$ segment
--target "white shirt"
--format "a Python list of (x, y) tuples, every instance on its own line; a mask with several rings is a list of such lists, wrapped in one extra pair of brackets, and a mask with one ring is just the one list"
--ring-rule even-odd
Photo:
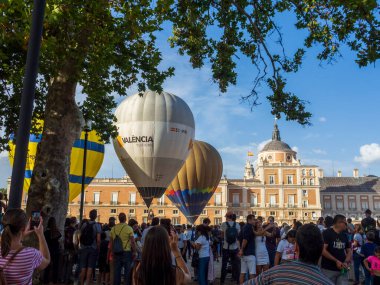
[(178, 233), (178, 248), (180, 248), (181, 249), (185, 247), (185, 243), (187, 240), (187, 238), (185, 234), (184, 233), (180, 233), (179, 235)]
[(198, 250), (199, 256), (199, 258), (208, 257), (210, 256), (210, 243), (203, 234), (195, 241), (196, 244), (200, 244), (201, 246), (202, 247)]
[(282, 260), (291, 260), (295, 259), (295, 244), (289, 243), (288, 240), (284, 239), (282, 239), (279, 243), (276, 251), (282, 253)]

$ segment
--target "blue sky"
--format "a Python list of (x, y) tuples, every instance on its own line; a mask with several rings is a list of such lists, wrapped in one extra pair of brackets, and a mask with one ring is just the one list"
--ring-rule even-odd
[[(360, 174), (371, 174), (380, 175), (380, 129), (379, 125), (380, 89), (380, 69), (373, 66), (359, 69), (354, 61), (355, 55), (346, 48), (342, 49), (342, 57), (333, 65), (322, 64), (314, 57), (320, 48), (316, 47), (307, 52), (302, 66), (298, 73), (287, 76), (289, 90), (311, 103), (306, 107), (313, 113), (312, 126), (303, 127), (294, 122), (287, 122), (282, 119), (278, 122), (282, 139), (297, 150), (301, 163), (317, 165), (325, 170), (325, 175), (330, 176), (342, 169), (343, 175), (351, 176), (353, 168), (359, 168)], [(167, 80), (164, 85), (164, 90), (182, 97), (189, 105), (192, 110), (196, 123), (196, 139), (203, 140), (215, 146), (222, 155), (224, 166), (224, 174), (231, 178), (242, 178), (247, 151), (254, 151), (256, 157), (258, 150), (271, 136), (274, 118), (270, 113), (270, 107), (265, 98), (269, 93), (264, 87), (260, 95), (261, 105), (251, 110), (249, 105), (240, 101), (241, 96), (249, 94), (256, 71), (245, 57), (238, 61), (238, 79), (237, 86), (230, 87), (227, 93), (221, 95), (216, 84), (212, 84), (210, 65), (206, 64), (201, 70), (193, 70), (186, 57), (178, 56), (176, 49), (169, 49), (166, 39), (170, 32), (168, 29), (160, 34), (160, 44), (164, 59), (163, 66), (172, 66), (176, 68), (175, 76)], [(122, 177), (125, 173), (115, 154), (112, 145), (106, 146), (105, 160), (97, 177)], [(290, 24), (289, 18), (282, 17), (282, 27), (286, 49), (292, 51), (302, 44), (303, 32), (295, 31)], [(0, 187), (4, 187), (11, 172), (6, 153), (0, 153)], [(135, 93), (132, 87), (130, 94)], [(124, 98), (117, 98), (119, 102)]]

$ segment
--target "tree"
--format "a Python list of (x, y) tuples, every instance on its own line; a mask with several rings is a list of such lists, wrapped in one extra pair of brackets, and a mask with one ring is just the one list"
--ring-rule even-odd
[[(130, 1), (108, 0), (91, 1), (53, 0), (48, 1), (45, 18), (35, 108), (33, 116), (35, 122), (40, 119), (44, 119), (44, 126), (33, 124), (34, 133), (43, 129), (43, 138), (39, 145), (26, 210), (41, 209), (46, 217), (55, 216), (61, 228), (67, 211), (69, 160), (72, 143), (79, 135), (84, 119), (93, 120), (93, 126), (107, 143), (115, 133), (113, 110), (115, 106), (113, 93), (124, 95), (129, 87), (136, 84), (141, 92), (147, 88), (160, 91), (164, 79), (174, 74), (174, 69), (158, 70), (163, 57), (155, 44), (165, 22), (173, 23), (173, 34), (169, 41), (172, 47), (178, 48), (180, 54), (188, 54), (193, 68), (199, 68), (208, 60), (212, 67), (212, 78), (222, 92), (226, 92), (229, 85), (236, 84), (236, 63), (241, 55), (247, 57), (258, 70), (252, 89), (245, 98), (254, 107), (257, 103), (259, 84), (266, 83), (273, 93), (267, 97), (272, 107), (272, 113), (278, 117), (284, 115), (287, 120), (294, 120), (303, 125), (309, 124), (311, 115), (306, 109), (306, 102), (286, 90), (286, 73), (298, 71), (305, 51), (314, 45), (320, 45), (322, 49), (318, 56), (319, 60), (331, 62), (339, 55), (340, 45), (346, 44), (356, 53), (358, 66), (364, 66), (373, 63), (379, 58), (379, 8), (375, 0), (355, 0), (349, 1), (327, 0), (323, 1), (307, 0), (260, 0), (256, 1), (240, 0), (159, 0), (155, 1), (139, 0)], [(32, 0), (6, 0), (0, 2), (0, 128), (3, 132), (0, 142), (0, 150), (6, 149), (9, 135), (15, 133), (30, 26)], [(295, 26), (308, 32), (303, 45), (289, 58), (284, 52), (281, 31), (275, 17), (283, 12), (297, 16)], [(76, 102), (76, 91), (79, 84), (87, 98), (81, 103)], [(272, 52), (270, 46), (278, 45), (282, 53)], [(273, 39), (275, 33), (279, 40)]]

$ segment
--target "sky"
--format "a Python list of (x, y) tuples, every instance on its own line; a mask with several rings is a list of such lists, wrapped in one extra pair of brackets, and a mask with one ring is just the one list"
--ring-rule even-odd
[[(304, 127), (295, 122), (288, 122), (283, 119), (278, 121), (282, 139), (297, 151), (302, 164), (317, 165), (324, 170), (325, 176), (334, 176), (340, 169), (344, 176), (352, 176), (352, 170), (357, 167), (361, 176), (371, 174), (380, 176), (380, 129), (379, 125), (380, 89), (380, 69), (373, 65), (359, 69), (354, 60), (356, 55), (347, 48), (342, 48), (342, 56), (332, 65), (320, 63), (315, 57), (320, 48), (316, 47), (306, 53), (303, 65), (297, 73), (287, 75), (288, 84), (287, 88), (309, 103), (306, 108), (313, 114), (311, 121), (312, 125)], [(268, 91), (264, 87), (260, 93), (260, 105), (251, 109), (250, 104), (241, 102), (241, 97), (249, 94), (256, 72), (251, 63), (243, 57), (237, 62), (238, 81), (236, 86), (230, 87), (227, 93), (220, 94), (217, 84), (212, 83), (210, 64), (206, 63), (202, 69), (193, 70), (187, 58), (179, 55), (176, 50), (170, 48), (166, 40), (171, 31), (167, 27), (159, 36), (159, 44), (163, 57), (162, 67), (175, 66), (175, 76), (166, 80), (164, 90), (183, 98), (192, 110), (196, 125), (196, 139), (205, 141), (215, 146), (222, 156), (225, 175), (230, 178), (242, 178), (248, 150), (256, 155), (251, 159), (253, 163), (258, 152), (272, 136), (274, 118), (266, 98)], [(105, 158), (97, 177), (123, 177), (125, 173), (111, 145), (105, 147)], [(292, 51), (302, 44), (303, 33), (295, 30), (291, 24), (291, 17), (284, 17), (280, 20), (286, 50)], [(11, 174), (7, 152), (0, 154), (0, 187), (6, 187), (6, 180)], [(134, 93), (137, 88), (131, 88), (130, 94)], [(117, 98), (117, 102), (121, 102), (124, 98)]]

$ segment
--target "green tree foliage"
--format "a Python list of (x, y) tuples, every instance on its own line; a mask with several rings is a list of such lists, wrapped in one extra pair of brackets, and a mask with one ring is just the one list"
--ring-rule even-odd
[[(357, 55), (356, 63), (361, 67), (374, 63), (379, 57), (379, 7), (376, 0), (160, 0), (153, 1), (143, 0), (120, 1), (114, 0), (81, 1), (75, 0), (49, 0), (46, 8), (35, 106), (33, 119), (44, 119), (43, 139), (38, 150), (29, 200), (38, 200), (40, 205), (49, 204), (45, 201), (63, 201), (67, 196), (55, 196), (57, 191), (68, 191), (67, 172), (71, 145), (79, 133), (84, 118), (93, 120), (93, 126), (106, 142), (115, 134), (113, 110), (115, 106), (114, 94), (126, 95), (128, 87), (137, 85), (140, 91), (147, 88), (160, 91), (165, 78), (174, 74), (174, 69), (159, 70), (162, 55), (157, 47), (157, 39), (164, 24), (170, 23), (174, 30), (168, 42), (183, 55), (187, 54), (193, 67), (198, 68), (207, 63), (211, 63), (212, 77), (222, 93), (226, 92), (229, 86), (237, 83), (236, 65), (242, 55), (250, 60), (257, 69), (252, 89), (245, 98), (253, 106), (257, 105), (260, 85), (265, 83), (272, 92), (267, 97), (272, 107), (271, 114), (306, 125), (310, 123), (311, 114), (306, 110), (306, 103), (286, 88), (286, 73), (299, 71), (305, 51), (314, 45), (320, 48), (318, 60), (330, 62), (340, 56), (341, 45), (348, 45)], [(6, 148), (9, 135), (16, 130), (30, 27), (33, 0), (0, 0), (0, 151)], [(303, 45), (290, 56), (286, 55), (277, 15), (284, 14), (294, 16), (296, 28), (307, 32)], [(77, 86), (86, 99), (80, 104), (75, 103)], [(40, 131), (38, 126), (34, 125), (34, 131)], [(39, 192), (40, 196), (33, 196), (34, 191)]]

